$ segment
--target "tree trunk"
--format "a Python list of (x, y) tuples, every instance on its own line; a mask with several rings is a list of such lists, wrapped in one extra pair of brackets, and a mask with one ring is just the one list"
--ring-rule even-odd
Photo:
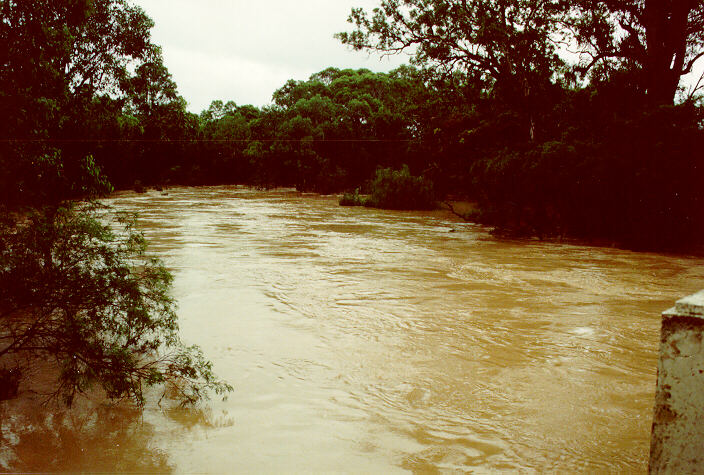
[(650, 106), (671, 105), (674, 101), (687, 52), (688, 18), (690, 11), (696, 6), (697, 2), (693, 0), (646, 0), (642, 16), (642, 23), (644, 27), (647, 54), (643, 66), (644, 83), (647, 93), (648, 102)]

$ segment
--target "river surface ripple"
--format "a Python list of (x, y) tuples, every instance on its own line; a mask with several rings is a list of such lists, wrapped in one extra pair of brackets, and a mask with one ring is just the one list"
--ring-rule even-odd
[(236, 387), (226, 402), (212, 400), (207, 411), (179, 411), (150, 406), (137, 424), (140, 436), (136, 445), (126, 440), (118, 457), (143, 456), (146, 449), (160, 455), (159, 463), (180, 472), (438, 472), (491, 471), (646, 472), (647, 466), (661, 312), (682, 296), (704, 288), (704, 269), (700, 259), (558, 243), (496, 240), (481, 226), (461, 222), (444, 212), (402, 212), (339, 207), (334, 198), (283, 191), (258, 191), (235, 187), (176, 188), (147, 194), (119, 193), (107, 201), (121, 210), (139, 212), (139, 225), (150, 241), (150, 250), (173, 270), (183, 339), (201, 346), (218, 374)]

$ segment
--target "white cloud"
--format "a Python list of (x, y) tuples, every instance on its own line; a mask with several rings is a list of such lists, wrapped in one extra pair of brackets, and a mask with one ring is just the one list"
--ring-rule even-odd
[(398, 56), (381, 60), (364, 52), (353, 52), (333, 37), (334, 33), (352, 29), (346, 20), (351, 8), (359, 6), (370, 9), (378, 5), (376, 0), (151, 0), (135, 0), (156, 23), (152, 33), (154, 42), (163, 47), (165, 63), (179, 87), (179, 91), (189, 103), (189, 111), (200, 112), (214, 99), (233, 100), (239, 104), (265, 105), (270, 102), (272, 93), (289, 79), (307, 79), (311, 74), (331, 66), (345, 68), (367, 68), (377, 71), (387, 71), (405, 62), (407, 57)]

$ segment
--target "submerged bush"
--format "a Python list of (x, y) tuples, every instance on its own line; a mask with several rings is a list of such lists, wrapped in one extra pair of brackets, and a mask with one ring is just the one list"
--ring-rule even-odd
[(377, 170), (376, 175), (371, 184), (371, 194), (364, 204), (365, 206), (388, 209), (409, 210), (423, 210), (436, 208), (436, 201), (433, 183), (423, 177), (411, 175), (408, 166), (404, 165), (400, 170), (394, 170), (390, 168)]
[[(130, 399), (141, 405), (144, 401), (143, 388), (160, 384), (183, 403), (194, 403), (206, 396), (206, 388), (222, 395), (232, 388), (214, 376), (211, 365), (197, 346), (185, 346), (179, 338), (175, 303), (170, 294), (172, 277), (160, 261), (148, 257), (145, 253), (146, 243), (141, 233), (135, 231), (133, 220), (109, 214), (94, 204), (80, 210), (70, 207), (51, 207), (14, 217), (6, 212), (0, 219), (0, 359), (14, 367), (17, 375), (30, 375), (35, 362), (49, 363), (58, 369), (52, 397), (61, 399), (70, 406), (75, 396), (95, 386), (102, 388), (110, 399)], [(5, 371), (0, 384), (12, 389), (9, 371)]]
[(353, 193), (345, 192), (340, 199), (339, 204), (341, 206), (365, 206), (367, 199), (359, 194), (359, 187)]

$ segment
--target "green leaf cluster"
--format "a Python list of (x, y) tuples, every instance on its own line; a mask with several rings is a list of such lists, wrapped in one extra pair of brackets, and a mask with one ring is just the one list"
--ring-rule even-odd
[(36, 210), (15, 219), (6, 216), (0, 223), (0, 356), (4, 362), (13, 361), (23, 374), (29, 374), (37, 360), (54, 364), (58, 369), (57, 380), (50, 395), (70, 405), (75, 396), (97, 386), (111, 399), (128, 398), (140, 404), (144, 403), (144, 390), (150, 386), (163, 385), (182, 403), (196, 403), (209, 389), (221, 395), (232, 388), (215, 377), (211, 365), (197, 347), (184, 345), (179, 339), (175, 303), (169, 292), (172, 277), (160, 261), (147, 256), (144, 236), (135, 230), (133, 220), (93, 204)]
[(435, 209), (437, 205), (432, 183), (424, 178), (411, 175), (408, 166), (404, 165), (400, 170), (386, 169), (379, 169), (371, 183), (371, 194), (364, 204), (370, 207), (405, 210)]

